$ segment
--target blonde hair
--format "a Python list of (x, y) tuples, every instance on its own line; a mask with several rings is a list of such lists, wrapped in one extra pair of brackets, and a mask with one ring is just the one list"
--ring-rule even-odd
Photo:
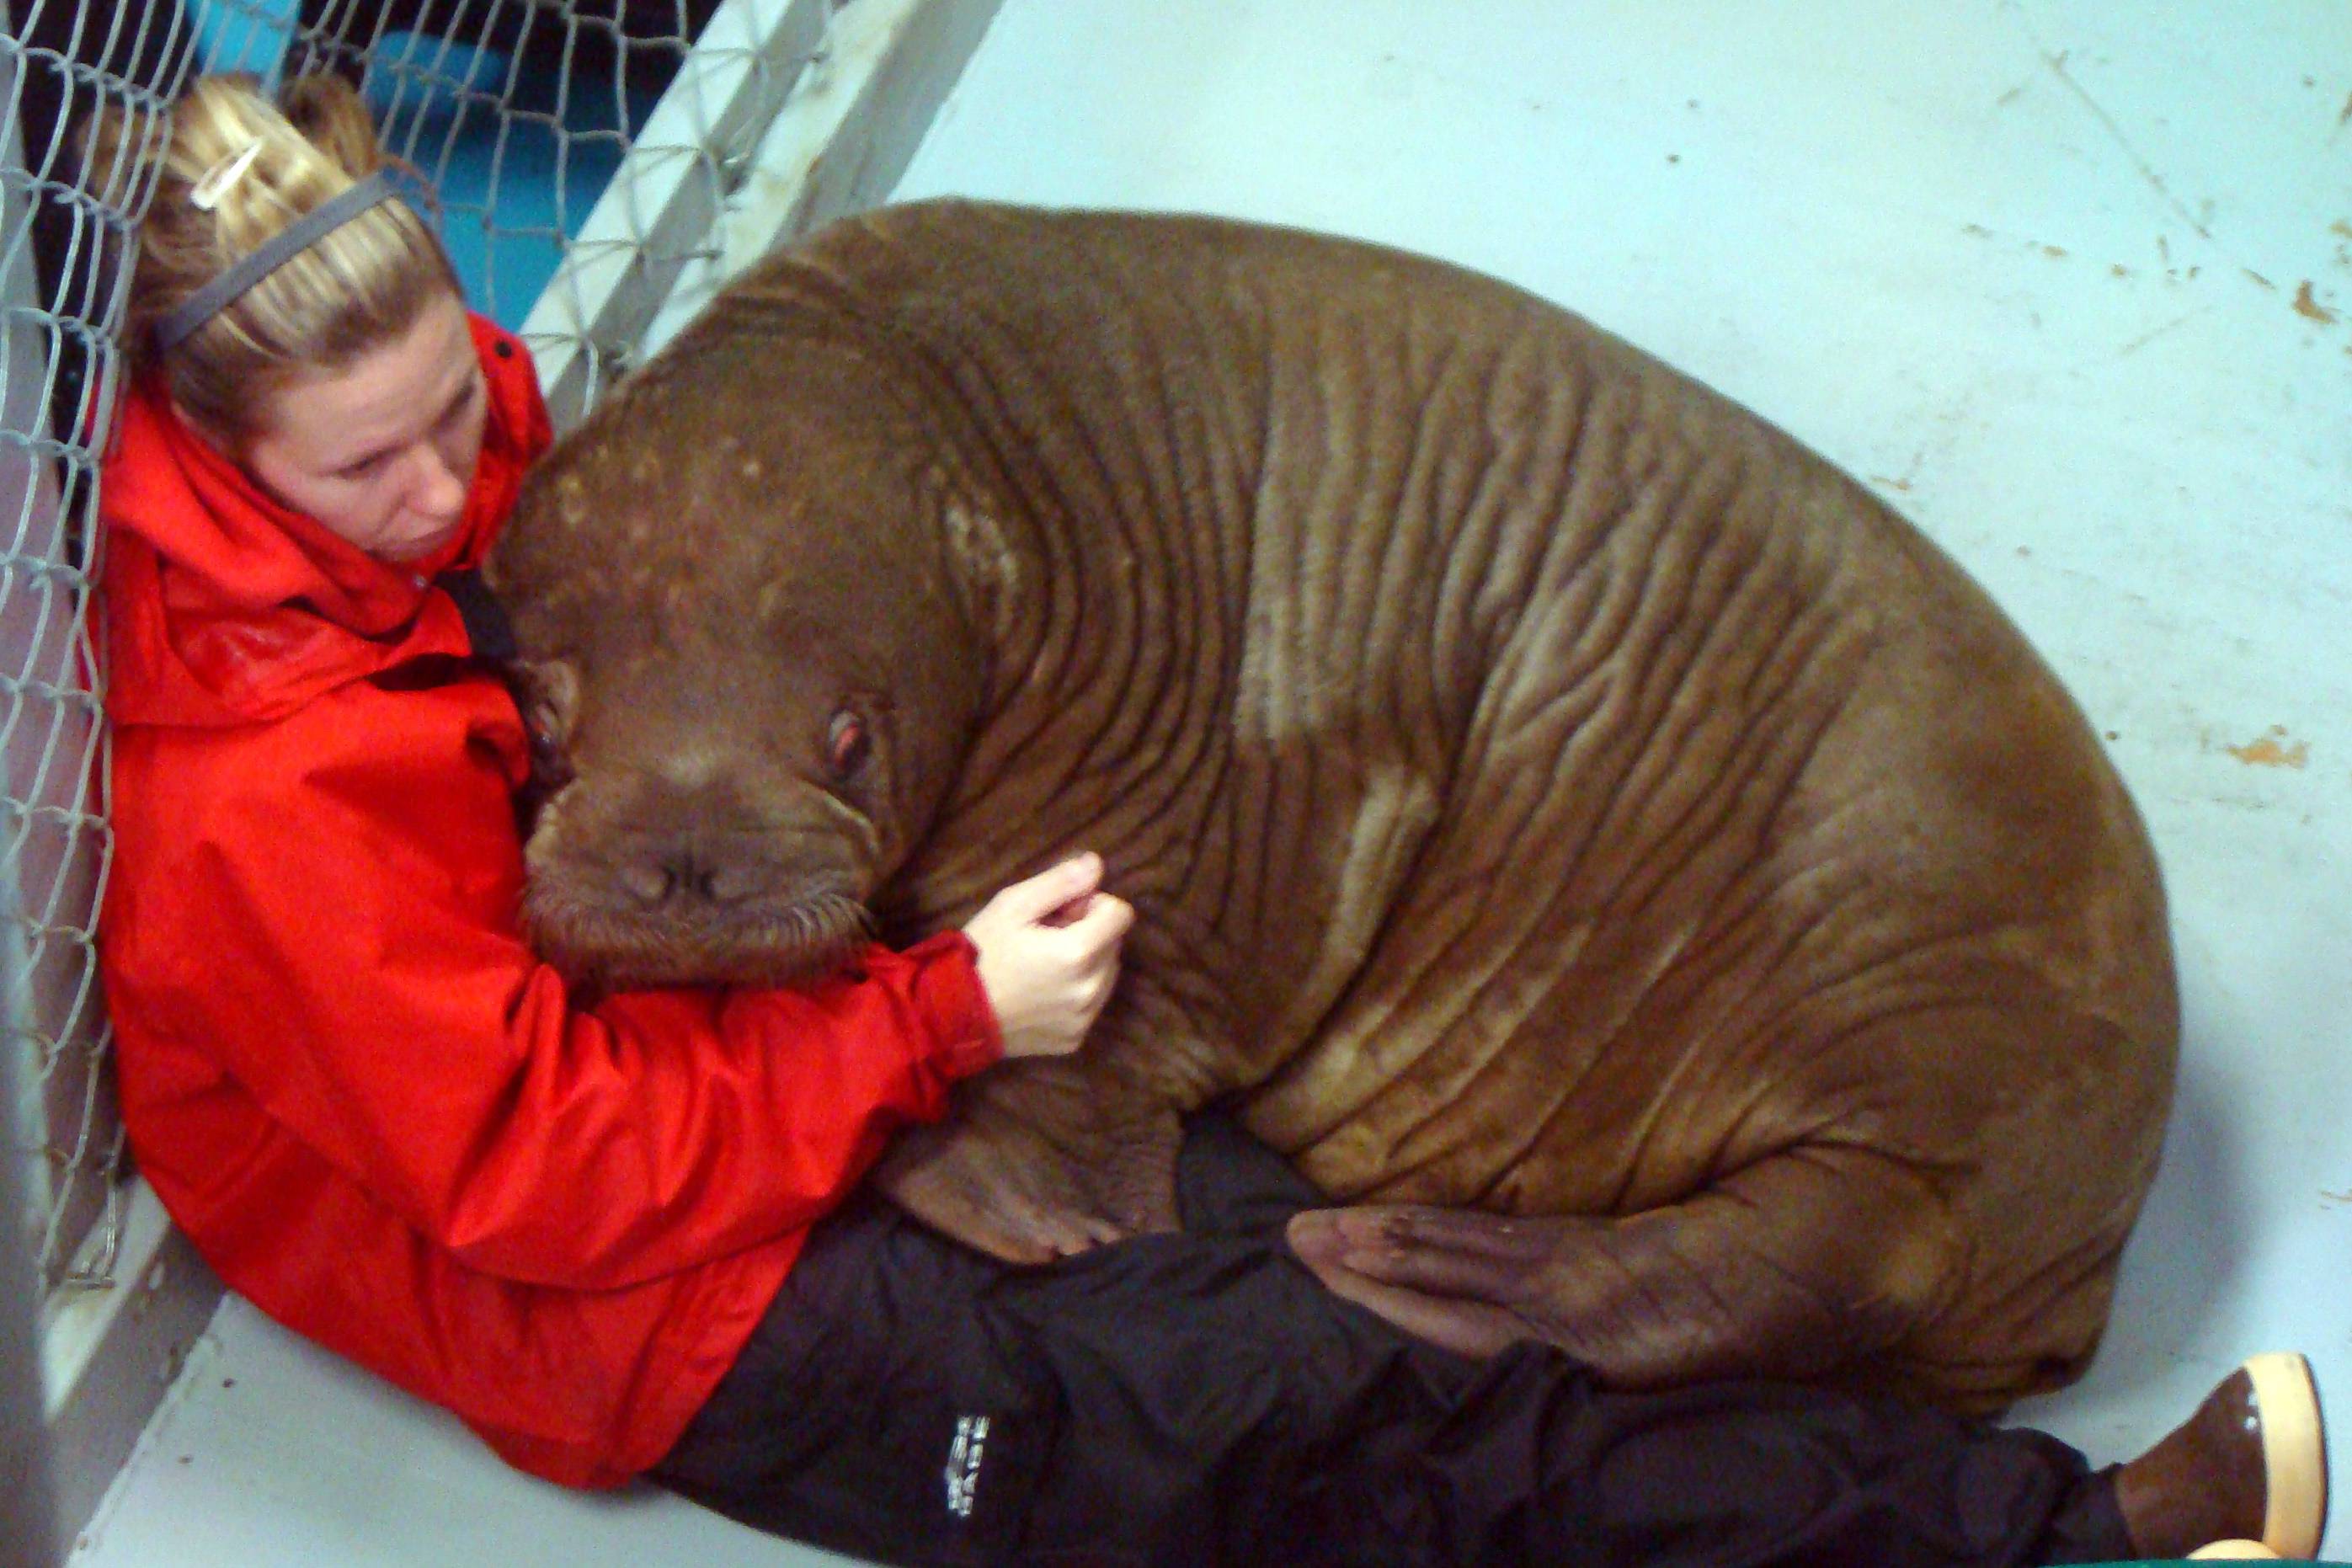
[[(125, 341), (134, 371), (160, 370), (171, 395), (186, 416), (234, 439), (255, 434), (263, 403), (304, 371), (337, 369), (408, 331), (434, 299), (461, 292), (446, 256), (425, 223), (402, 201), (383, 201), (324, 235), (236, 297), (167, 351), (155, 344), (154, 325), (231, 266), (299, 218), (389, 163), (362, 100), (341, 77), (322, 74), (292, 79), (273, 103), (250, 76), (198, 77), (172, 109), (168, 142), (136, 244)], [(145, 152), (136, 116), (110, 108), (94, 116), (89, 131), (88, 184), (110, 189)], [(193, 197), (209, 174), (217, 189), (201, 207)]]

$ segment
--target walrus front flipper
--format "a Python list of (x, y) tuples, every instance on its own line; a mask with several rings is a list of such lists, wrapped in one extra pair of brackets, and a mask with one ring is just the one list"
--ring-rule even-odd
[(1525, 1338), (1556, 1343), (1615, 1387), (1658, 1387), (1726, 1376), (1812, 1377), (1895, 1344), (1939, 1300), (1959, 1259), (1959, 1246), (1927, 1181), (1888, 1157), (1853, 1147), (1801, 1147), (1765, 1160), (1678, 1204), (1616, 1219), (1505, 1216), (1456, 1210), (1378, 1205), (1307, 1212), (1292, 1222), (1291, 1246), (1330, 1288), (1422, 1337), (1470, 1354), (1489, 1354)]
[(1028, 1061), (999, 1068), (966, 1087), (950, 1121), (901, 1134), (875, 1170), (874, 1180), (900, 1206), (929, 1226), (979, 1250), (1014, 1263), (1043, 1263), (1129, 1235), (1176, 1229), (1175, 1173), (1181, 1121), (1163, 1100), (1121, 1090), (1068, 1063)]

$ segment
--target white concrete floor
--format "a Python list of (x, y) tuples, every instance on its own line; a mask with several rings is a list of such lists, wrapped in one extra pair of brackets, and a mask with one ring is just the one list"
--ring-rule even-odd
[[(2311, 1352), (2352, 1451), (2352, 57), (2339, 0), (1985, 0), (1928, 7), (1842, 0), (1011, 0), (899, 192), (1217, 211), (1337, 229), (1424, 249), (1497, 273), (1571, 306), (1755, 406), (1879, 489), (1972, 570), (2053, 659), (2105, 734), (2148, 818), (2171, 885), (2187, 1009), (2184, 1078), (2162, 1177), (2131, 1252), (2109, 1342), (2085, 1384), (2020, 1414), (2110, 1459), (2152, 1441), (2246, 1352), (2277, 1347)], [(80, 1553), (94, 1565), (792, 1563), (813, 1561), (657, 1499), (577, 1500), (505, 1474), (454, 1426), (229, 1307)], [(2352, 1557), (2351, 1505), (2338, 1510), (2328, 1554)]]

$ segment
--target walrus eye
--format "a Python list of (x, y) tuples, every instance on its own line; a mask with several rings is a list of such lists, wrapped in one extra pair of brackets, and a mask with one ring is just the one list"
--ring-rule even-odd
[(566, 661), (553, 660), (514, 667), (508, 672), (529, 742), (534, 784), (550, 793), (569, 784), (573, 776), (568, 751), (572, 718), (579, 698), (576, 670)]
[(534, 782), (543, 788), (552, 790), (572, 783), (574, 775), (555, 717), (546, 705), (535, 702), (524, 714)]
[(827, 742), (827, 763), (834, 775), (838, 778), (847, 778), (864, 764), (870, 752), (870, 742), (865, 724), (854, 712), (845, 709), (836, 712), (832, 719)]

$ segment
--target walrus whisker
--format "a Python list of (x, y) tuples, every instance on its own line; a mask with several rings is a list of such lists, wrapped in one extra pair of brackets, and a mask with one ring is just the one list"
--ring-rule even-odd
[(861, 902), (840, 891), (818, 892), (780, 908), (751, 914), (730, 910), (722, 929), (700, 921), (683, 922), (613, 909), (565, 887), (559, 878), (536, 879), (523, 904), (524, 925), (534, 944), (557, 968), (576, 978), (593, 978), (605, 984), (707, 983), (718, 977), (738, 984), (782, 984), (809, 980), (838, 968), (873, 936), (874, 918)]

